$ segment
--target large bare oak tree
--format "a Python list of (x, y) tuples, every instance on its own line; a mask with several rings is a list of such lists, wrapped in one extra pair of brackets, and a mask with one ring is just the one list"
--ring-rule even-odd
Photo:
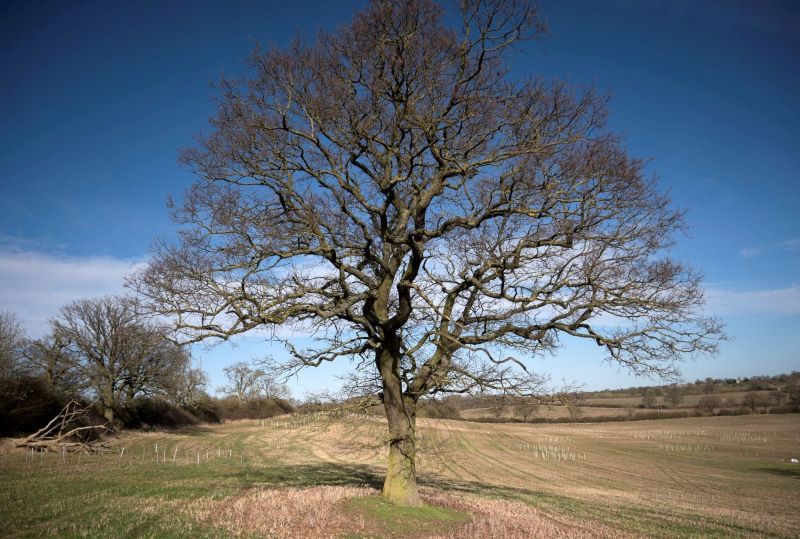
[(611, 358), (638, 373), (671, 374), (680, 355), (714, 351), (721, 333), (718, 323), (702, 316), (703, 297), (698, 274), (664, 255), (684, 221), (644, 171), (643, 161), (629, 157), (618, 138), (605, 130), (605, 100), (592, 92), (534, 78), (512, 82), (505, 55), (518, 41), (538, 37), (543, 27), (534, 7), (524, 1), (464, 0), (459, 30), (446, 26), (440, 8), (427, 0), (377, 0), (334, 33), (321, 33), (314, 42), (254, 51), (249, 77), (223, 81), (212, 133), (182, 155), (199, 178), (173, 213), (181, 233), (179, 245), (158, 247), (151, 264), (130, 282), (155, 311), (173, 317), (184, 341), (224, 338), (254, 330), (294, 324), (317, 337), (312, 349), (288, 348), (296, 365), (315, 365), (340, 358), (356, 358), (379, 382), (390, 433), (385, 497), (400, 504), (420, 504), (415, 480), (416, 410), (421, 397), (445, 391), (483, 390), (530, 393), (541, 380), (522, 369), (523, 360), (554, 348), (564, 336), (591, 340)]
[(113, 425), (116, 413), (124, 402), (132, 402), (136, 396), (169, 396), (190, 367), (190, 357), (187, 351), (166, 338), (165, 329), (149, 320), (143, 314), (138, 301), (127, 296), (107, 296), (99, 298), (77, 300), (62, 307), (58, 316), (51, 320), (52, 334), (49, 341), (61, 343), (58, 356), (50, 356), (63, 367), (67, 367), (80, 377), (96, 397), (105, 418)]

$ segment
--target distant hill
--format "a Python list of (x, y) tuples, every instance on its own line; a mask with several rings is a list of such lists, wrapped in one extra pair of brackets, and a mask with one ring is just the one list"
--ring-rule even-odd
[(694, 416), (792, 413), (800, 411), (800, 371), (774, 376), (756, 376), (748, 378), (706, 379), (693, 382), (592, 391), (571, 391), (531, 398), (519, 398), (493, 395), (479, 396), (454, 395), (426, 402), (421, 416), (488, 422), (595, 422), (676, 418)]

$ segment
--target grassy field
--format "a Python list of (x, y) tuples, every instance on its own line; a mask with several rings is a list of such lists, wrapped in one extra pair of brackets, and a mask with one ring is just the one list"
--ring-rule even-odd
[(0, 457), (0, 534), (13, 537), (110, 537), (133, 536), (176, 537), (272, 536), (277, 537), (425, 537), (728, 536), (798, 537), (800, 533), (800, 465), (788, 461), (800, 456), (800, 417), (760, 415), (617, 423), (561, 425), (483, 424), (440, 420), (420, 420), (420, 479), (428, 508), (411, 510), (394, 508), (375, 496), (381, 484), (384, 466), (381, 442), (386, 430), (377, 417), (330, 421), (321, 418), (287, 417), (264, 422), (246, 421), (171, 433), (126, 433), (112, 443), (116, 453), (90, 456), (16, 453), (7, 442)]

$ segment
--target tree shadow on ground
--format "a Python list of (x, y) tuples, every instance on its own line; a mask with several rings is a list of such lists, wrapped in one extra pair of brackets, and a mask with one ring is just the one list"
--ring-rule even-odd
[(762, 472), (789, 478), (796, 479), (800, 480), (800, 467), (795, 469), (783, 468), (769, 468), (765, 467), (763, 468), (757, 468), (756, 471)]
[(376, 470), (364, 465), (324, 464), (310, 464), (302, 465), (279, 466), (244, 470), (235, 474), (247, 483), (264, 484), (292, 487), (332, 486), (367, 486), (378, 489), (382, 488), (383, 478)]
[[(385, 471), (375, 467), (359, 464), (325, 463), (268, 467), (243, 470), (235, 475), (246, 484), (262, 486), (306, 487), (319, 486), (366, 486), (381, 490), (385, 477)], [(473, 482), (426, 477), (417, 479), (419, 486), (455, 493), (473, 494), (498, 498), (522, 500), (534, 497), (559, 497), (552, 494), (532, 490)]]
[(534, 498), (542, 500), (546, 499), (554, 501), (561, 500), (565, 501), (569, 498), (555, 494), (539, 490), (521, 488), (508, 486), (483, 483), (472, 481), (460, 481), (449, 479), (435, 479), (427, 478), (419, 481), (420, 487), (426, 487), (433, 488), (452, 493), (459, 493), (476, 495), (478, 496), (530, 502)]
[[(190, 426), (185, 426), (172, 429), (153, 429), (149, 432), (159, 432), (178, 435), (183, 435), (191, 437), (198, 436), (207, 436), (216, 430), (212, 427), (201, 425), (192, 425)], [(147, 429), (141, 429), (141, 432), (148, 432)]]

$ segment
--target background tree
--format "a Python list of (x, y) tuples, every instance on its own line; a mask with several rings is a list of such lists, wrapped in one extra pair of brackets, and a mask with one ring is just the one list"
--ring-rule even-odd
[(742, 397), (741, 406), (747, 410), (754, 414), (761, 408), (765, 411), (769, 404), (768, 399), (760, 393), (754, 392), (748, 392)]
[(191, 357), (188, 351), (165, 338), (165, 328), (141, 323), (138, 333), (128, 344), (129, 348), (125, 360), (123, 385), (125, 389), (125, 400), (130, 402), (139, 397), (143, 397), (169, 399), (181, 384), (191, 367)]
[(257, 382), (257, 394), (260, 398), (279, 399), (290, 399), (290, 393), (288, 387), (284, 384), (279, 382), (275, 377), (271, 376), (268, 372), (260, 371), (260, 375)]
[(779, 407), (783, 405), (788, 398), (788, 395), (784, 392), (780, 390), (774, 390), (769, 393), (769, 397), (772, 403)]
[(534, 416), (538, 410), (539, 406), (538, 400), (534, 398), (527, 398), (523, 397), (518, 399), (514, 408), (522, 418), (524, 422), (528, 422), (530, 418)]
[(24, 344), (24, 331), (15, 314), (9, 311), (0, 311), (0, 378), (11, 376), (17, 369), (22, 356), (22, 351)]
[(223, 369), (223, 371), (228, 382), (222, 389), (223, 393), (236, 398), (241, 402), (253, 397), (257, 389), (258, 379), (259, 373), (254, 370), (246, 362), (237, 362)]
[(279, 383), (276, 378), (274, 370), (270, 368), (262, 368), (242, 362), (238, 362), (222, 369), (229, 383), (221, 389), (225, 394), (236, 398), (240, 401), (263, 398), (280, 399), (285, 399), (289, 397), (289, 392), (285, 385)]
[(697, 408), (710, 414), (714, 413), (715, 409), (719, 409), (721, 407), (722, 403), (721, 399), (715, 395), (705, 395), (699, 399), (698, 403)]
[(54, 339), (63, 344), (65, 353), (74, 361), (76, 368), (97, 398), (105, 417), (110, 423), (114, 423), (115, 413), (125, 399), (132, 399), (138, 395), (162, 394), (173, 383), (173, 379), (187, 363), (188, 356), (165, 338), (163, 328), (148, 322), (143, 316), (138, 302), (130, 297), (120, 296), (108, 296), (101, 298), (80, 300), (64, 306), (57, 317), (51, 321)]
[(86, 380), (80, 370), (77, 360), (70, 351), (68, 342), (64, 341), (64, 335), (51, 334), (39, 339), (28, 341), (23, 350), (23, 357), (22, 368), (26, 375), (41, 378), (47, 386), (66, 395), (77, 395), (87, 388)]
[(507, 396), (503, 394), (494, 395), (486, 399), (486, 402), (488, 409), (496, 419), (499, 419), (503, 414), (509, 407), (509, 401)]
[(208, 375), (200, 368), (188, 367), (169, 389), (169, 400), (178, 405), (184, 407), (194, 407), (209, 397), (207, 391), (209, 382)]
[(670, 404), (672, 408), (677, 408), (683, 400), (684, 396), (683, 389), (676, 385), (670, 385), (666, 390), (665, 396), (664, 398), (666, 402)]
[(533, 77), (517, 82), (509, 80), (505, 54), (517, 41), (539, 37), (543, 26), (534, 7), (525, 1), (465, 0), (461, 5), (461, 29), (445, 27), (440, 7), (426, 0), (377, 0), (334, 34), (322, 33), (313, 43), (296, 42), (286, 50), (255, 50), (248, 79), (224, 80), (213, 132), (182, 156), (199, 178), (173, 213), (181, 231), (180, 245), (159, 247), (149, 265), (131, 284), (156, 312), (171, 316), (185, 341), (229, 337), (258, 328), (298, 323), (315, 336), (315, 345), (300, 350), (288, 341), (292, 369), (347, 357), (378, 377), (390, 435), (385, 497), (400, 504), (420, 504), (415, 477), (417, 404), (423, 396), (455, 391), (533, 394), (544, 380), (525, 371), (523, 359), (553, 350), (563, 336), (597, 343), (610, 359), (639, 374), (673, 375), (674, 361), (684, 354), (716, 351), (719, 324), (702, 316), (703, 295), (698, 274), (664, 255), (684, 221), (645, 174), (643, 161), (629, 157), (617, 137), (605, 131), (605, 99), (589, 89), (574, 89)]
[(649, 390), (645, 390), (643, 393), (642, 402), (642, 407), (647, 408), (657, 408), (657, 399), (653, 392)]

